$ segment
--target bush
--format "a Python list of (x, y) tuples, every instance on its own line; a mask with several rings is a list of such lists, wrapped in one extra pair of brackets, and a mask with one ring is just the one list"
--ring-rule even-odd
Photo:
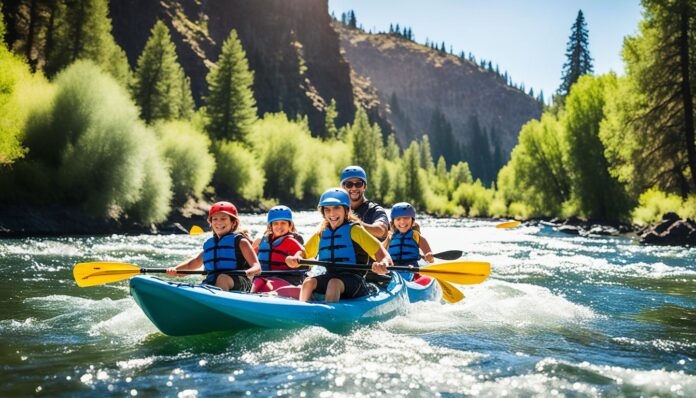
[(135, 204), (129, 213), (133, 215), (138, 219), (146, 223), (160, 222), (165, 220), (170, 210), (170, 204), (172, 196), (172, 182), (168, 167), (162, 167), (166, 162), (161, 159), (160, 152), (156, 150), (156, 138), (150, 135), (144, 134), (142, 138), (148, 141), (145, 146), (149, 149), (145, 155), (144, 168), (145, 176), (139, 192), (139, 199)]
[(173, 184), (174, 193), (177, 203), (183, 203), (188, 196), (200, 197), (204, 189), (211, 181), (215, 168), (215, 159), (209, 151), (210, 141), (207, 135), (195, 129), (189, 122), (182, 121), (161, 122), (155, 126), (155, 130), (160, 140), (160, 149), (168, 166)]
[(217, 166), (213, 179), (215, 187), (221, 195), (244, 199), (250, 201), (258, 201), (262, 199), (264, 192), (263, 188), (265, 180), (263, 169), (259, 165), (258, 159), (248, 148), (239, 143), (226, 141), (220, 141), (214, 145), (214, 150)]
[(468, 216), (473, 217), (482, 217), (489, 216), (489, 208), (493, 200), (494, 192), (492, 189), (488, 189), (483, 186), (480, 180), (476, 180), (476, 182), (472, 184), (461, 184), (453, 194), (453, 201), (458, 204), (464, 207)]
[(82, 205), (91, 213), (97, 215), (115, 215), (139, 206), (136, 212), (141, 221), (160, 220), (164, 211), (162, 206), (146, 206), (138, 203), (149, 189), (167, 195), (171, 182), (160, 173), (150, 172), (145, 169), (166, 170), (166, 166), (157, 155), (156, 141), (153, 132), (149, 130), (138, 120), (137, 109), (124, 90), (114, 80), (89, 61), (78, 61), (59, 74), (55, 79), (56, 92), (53, 102), (48, 106), (33, 111), (29, 118), (26, 131), (26, 144), (30, 150), (24, 165), (18, 169), (48, 183), (42, 186), (16, 179), (30, 196), (37, 202), (49, 200), (68, 205)]
[(682, 208), (682, 200), (678, 195), (672, 194), (667, 194), (654, 187), (640, 195), (639, 200), (639, 205), (633, 210), (632, 215), (633, 222), (640, 225), (644, 225), (658, 222), (662, 217), (662, 215), (668, 212), (680, 212)]

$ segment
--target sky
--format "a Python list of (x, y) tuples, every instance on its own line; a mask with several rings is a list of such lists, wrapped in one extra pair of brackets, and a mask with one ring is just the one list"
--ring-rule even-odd
[(582, 0), (578, 1), (556, 0), (499, 0), (432, 0), (428, 1), (402, 0), (329, 0), (329, 10), (339, 18), (342, 12), (354, 9), (358, 24), (362, 24), (365, 30), (388, 31), (390, 23), (411, 27), (417, 42), (423, 43), (426, 38), (439, 44), (444, 40), (447, 50), (452, 44), (455, 55), (463, 50), (466, 54), (470, 52), (479, 60), (483, 58), (499, 65), (501, 74), (506, 70), (516, 84), (524, 83), (527, 92), (531, 86), (537, 96), (541, 88), (547, 103), (560, 84), (562, 68), (566, 61), (565, 52), (571, 29), (579, 10), (583, 10), (589, 34), (589, 47), (593, 62), (595, 75), (613, 71), (620, 75), (624, 72), (621, 50), (624, 36), (637, 34), (642, 11), (639, 0)]

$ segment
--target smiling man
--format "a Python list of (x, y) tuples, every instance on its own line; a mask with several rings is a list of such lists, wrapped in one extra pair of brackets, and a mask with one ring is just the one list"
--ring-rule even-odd
[(352, 165), (345, 168), (341, 174), (341, 186), (349, 193), (351, 208), (354, 213), (360, 218), (362, 226), (371, 234), (380, 240), (384, 240), (387, 236), (389, 221), (386, 210), (376, 203), (370, 200), (365, 197), (365, 192), (367, 188), (367, 175), (363, 168), (359, 166)]

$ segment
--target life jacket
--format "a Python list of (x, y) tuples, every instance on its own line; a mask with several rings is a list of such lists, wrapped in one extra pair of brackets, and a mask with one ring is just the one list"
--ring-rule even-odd
[(414, 237), (414, 230), (410, 229), (407, 233), (403, 234), (397, 230), (393, 234), (389, 243), (388, 251), (394, 263), (411, 263), (414, 265), (420, 258), (419, 246)]
[(350, 234), (352, 227), (357, 224), (346, 222), (335, 230), (328, 227), (322, 232), (319, 244), (318, 259), (322, 261), (363, 264), (368, 264), (369, 258), (368, 254), (358, 245), (354, 243)]
[(231, 233), (219, 238), (215, 235), (204, 242), (203, 247), (203, 258), (204, 268), (208, 273), (219, 272), (229, 270), (236, 270), (247, 269), (248, 265), (239, 248), (239, 241), (244, 238), (241, 234)]
[[(412, 229), (403, 234), (397, 230), (393, 234), (389, 243), (388, 251), (394, 263), (398, 265), (406, 265), (404, 264), (416, 265), (420, 257), (419, 247), (414, 237), (414, 230)], [(404, 280), (411, 281), (414, 279), (414, 274), (410, 272), (398, 272)]]
[(291, 268), (286, 265), (285, 260), (286, 257), (296, 253), (290, 253), (291, 247), (289, 238), (293, 238), (293, 235), (284, 235), (284, 236), (277, 238), (270, 242), (267, 236), (264, 236), (259, 244), (258, 251), (258, 258), (262, 268), (262, 270), (287, 270)]

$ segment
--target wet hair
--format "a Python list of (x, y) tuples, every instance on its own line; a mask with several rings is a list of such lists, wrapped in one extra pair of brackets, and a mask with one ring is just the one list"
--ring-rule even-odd
[[(360, 220), (357, 215), (355, 215), (351, 209), (345, 206), (341, 206), (346, 209), (347, 215), (345, 218), (344, 222), (359, 222)], [(324, 215), (324, 206), (319, 206), (318, 209), (322, 216), (323, 220), (321, 226), (320, 224), (319, 233), (321, 233), (326, 230), (329, 226), (329, 222)]]

